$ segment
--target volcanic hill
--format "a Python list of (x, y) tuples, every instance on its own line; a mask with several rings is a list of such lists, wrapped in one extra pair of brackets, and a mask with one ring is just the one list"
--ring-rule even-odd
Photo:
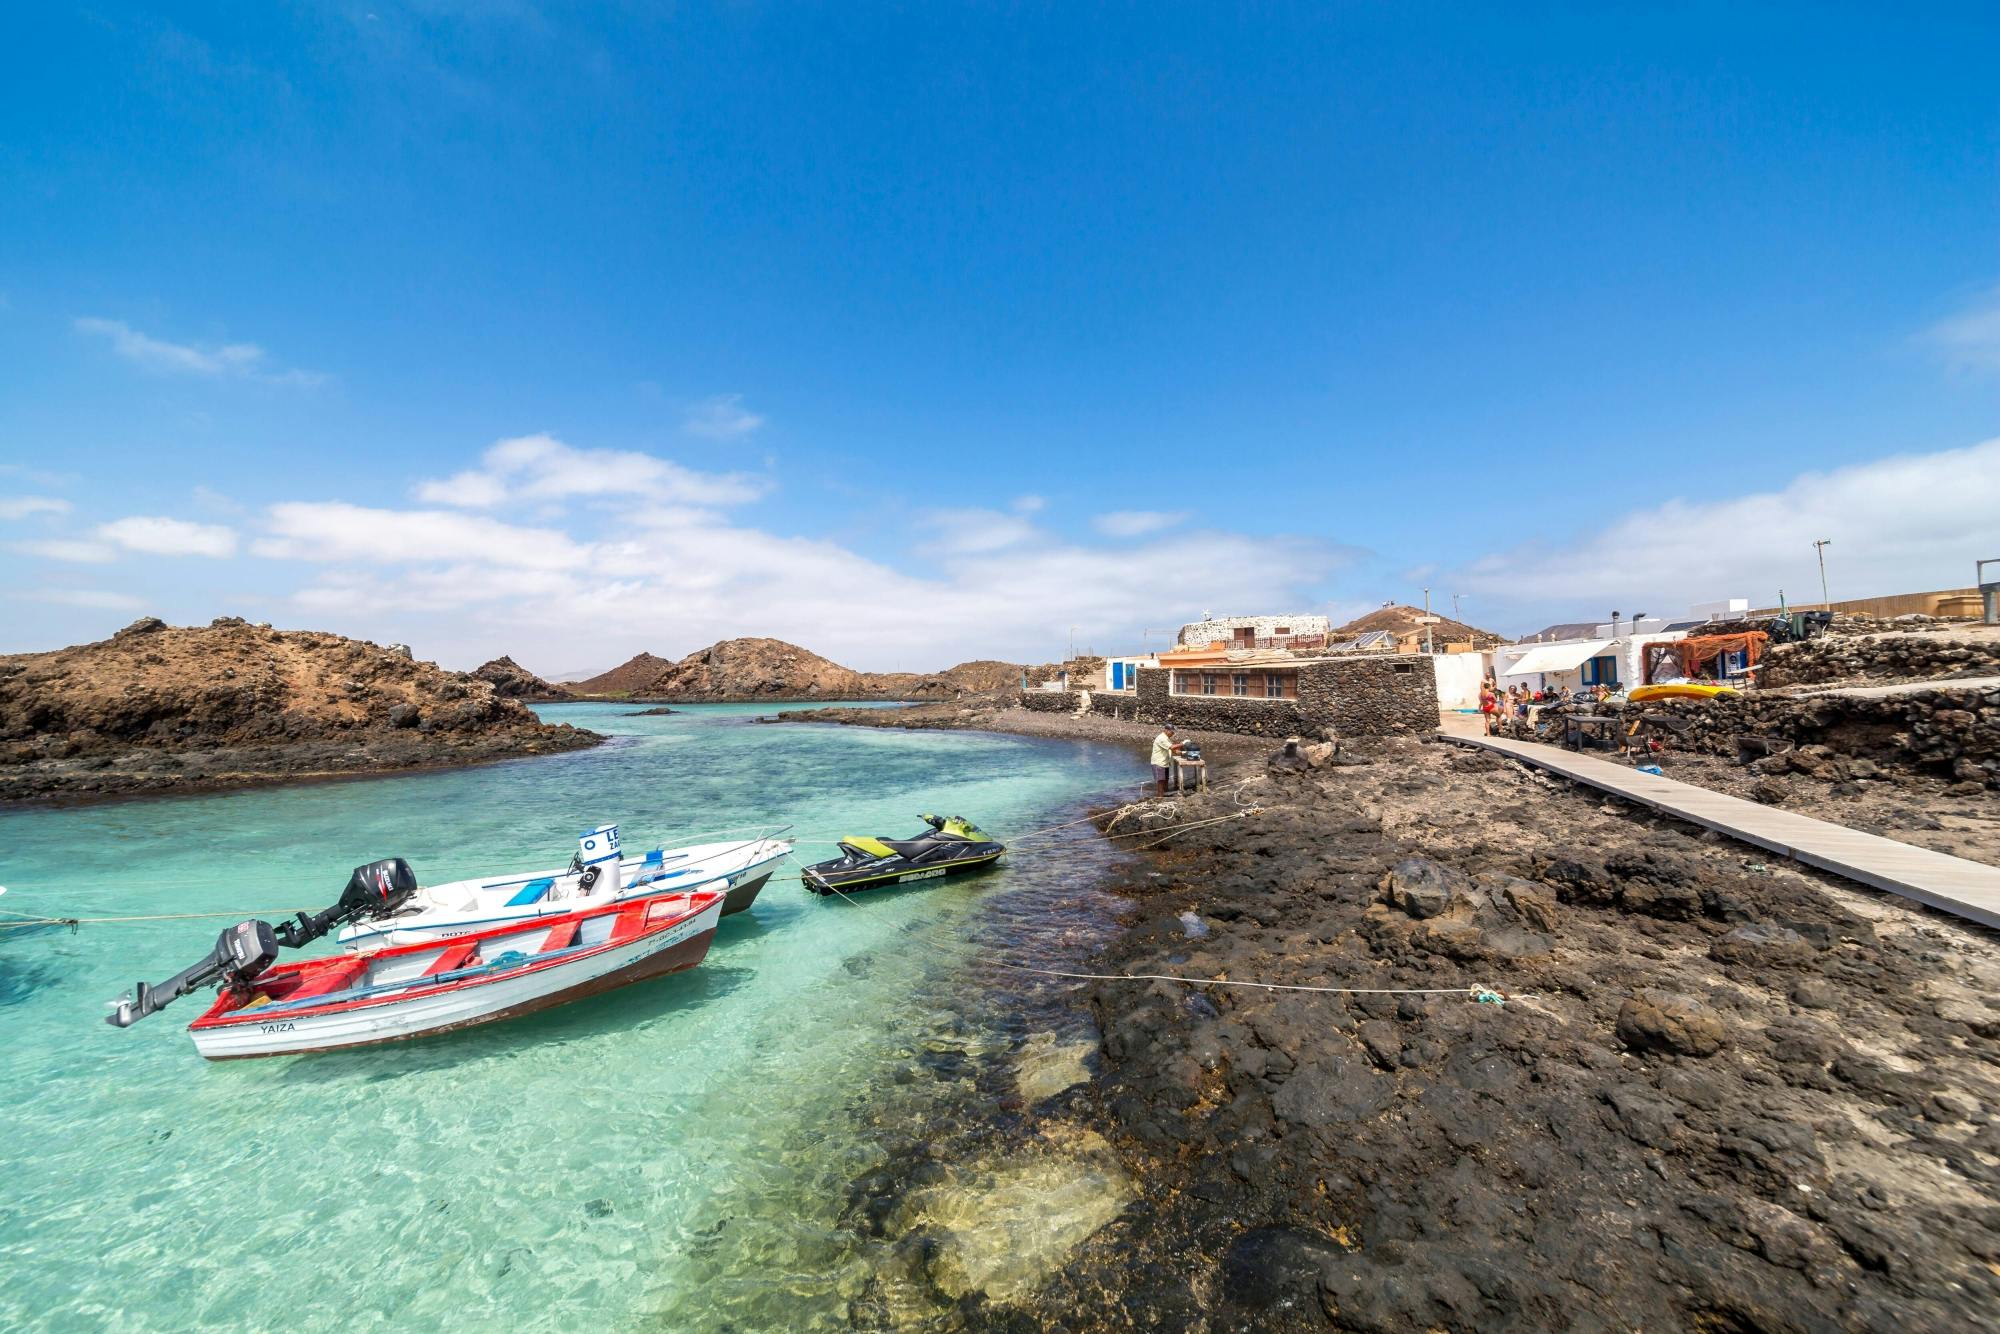
[(999, 691), (1017, 684), (1026, 667), (986, 659), (964, 663), (939, 673), (870, 673), (848, 668), (801, 647), (781, 640), (754, 637), (725, 640), (673, 662), (643, 652), (617, 668), (571, 686), (579, 696), (608, 699), (732, 702), (805, 699), (927, 699)]
[(541, 723), (524, 704), (503, 696), (492, 681), (412, 660), (409, 652), (313, 631), (281, 631), (228, 616), (203, 627), (174, 628), (148, 616), (103, 641), (45, 652), (0, 656), (0, 801), (229, 786), (464, 763), (577, 749), (602, 741), (595, 733)]
[(491, 660), (475, 670), (472, 675), (493, 685), (497, 695), (503, 698), (533, 702), (573, 699), (575, 693), (568, 687), (552, 683), (522, 668), (509, 655)]
[[(1357, 618), (1333, 630), (1330, 637), (1336, 640), (1348, 639), (1373, 631), (1388, 631), (1398, 634), (1421, 631), (1425, 628), (1420, 619), (1426, 615), (1422, 609), (1405, 605), (1393, 605), (1384, 607)], [(1477, 648), (1488, 648), (1509, 642), (1505, 637), (1441, 615), (1437, 624), (1432, 627), (1435, 643), (1470, 642)]]

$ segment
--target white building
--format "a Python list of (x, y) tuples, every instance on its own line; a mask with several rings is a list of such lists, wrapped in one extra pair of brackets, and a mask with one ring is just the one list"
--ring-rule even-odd
[[(1694, 606), (1691, 618), (1671, 623), (1664, 618), (1646, 617), (1594, 624), (1582, 623), (1552, 625), (1533, 638), (1491, 650), (1492, 674), (1501, 686), (1525, 683), (1536, 691), (1560, 687), (1571, 690), (1601, 684), (1627, 690), (1644, 682), (1643, 652), (1645, 645), (1684, 638), (1711, 620), (1734, 618), (1747, 610), (1747, 599), (1731, 599)], [(1745, 665), (1731, 662), (1724, 665), (1727, 670)]]
[(1220, 642), (1233, 649), (1282, 648), (1294, 647), (1313, 648), (1323, 647), (1331, 629), (1328, 617), (1301, 613), (1286, 615), (1237, 617), (1213, 617), (1204, 612), (1204, 619), (1180, 627), (1177, 643), (1184, 648), (1203, 648), (1211, 643)]
[(1099, 679), (1093, 688), (1127, 694), (1136, 693), (1137, 671), (1140, 667), (1158, 668), (1161, 664), (1157, 656), (1149, 654), (1107, 657)]

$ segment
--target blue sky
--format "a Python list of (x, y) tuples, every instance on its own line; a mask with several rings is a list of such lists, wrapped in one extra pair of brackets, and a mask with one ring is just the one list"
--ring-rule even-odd
[(780, 634), (862, 667), (926, 667), (976, 655), (1045, 660), (1068, 646), (1131, 647), (1204, 611), (1359, 610), (1423, 596), (1501, 631), (1729, 596), (1816, 595), (1811, 539), (1827, 537), (1836, 597), (1960, 585), (2000, 541), (2000, 202), (2000, 17), (1983, 5), (1895, 20), (1868, 6), (1032, 6), (396, 4), (45, 6), (12, 17), (0, 89), (0, 652), (97, 638), (143, 612), (189, 622), (226, 614), (407, 642), (453, 666), (505, 651), (547, 673), (603, 666), (641, 648), (677, 655), (729, 634)]

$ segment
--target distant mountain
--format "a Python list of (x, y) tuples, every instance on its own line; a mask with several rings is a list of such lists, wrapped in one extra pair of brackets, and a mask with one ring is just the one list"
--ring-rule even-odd
[(544, 701), (573, 698), (573, 692), (537, 676), (521, 667), (507, 655), (485, 663), (471, 674), (494, 685), (496, 695), (505, 698), (529, 701)]
[(739, 701), (807, 699), (923, 699), (992, 692), (1017, 686), (1026, 667), (987, 659), (964, 663), (939, 673), (873, 673), (854, 670), (794, 644), (775, 639), (750, 637), (722, 641), (673, 662), (644, 652), (613, 670), (574, 683), (570, 688), (579, 696), (636, 700), (701, 701)]
[(623, 664), (594, 676), (568, 683), (577, 695), (622, 698), (644, 693), (663, 672), (674, 664), (670, 661), (642, 651)]
[[(1399, 635), (1411, 632), (1420, 632), (1425, 628), (1420, 619), (1427, 614), (1422, 609), (1405, 605), (1392, 605), (1373, 611), (1333, 630), (1330, 636), (1335, 640), (1349, 639), (1373, 631), (1388, 631)], [(1440, 617), (1438, 623), (1431, 627), (1436, 643), (1471, 641), (1477, 647), (1484, 648), (1510, 642), (1504, 637), (1447, 617)]]

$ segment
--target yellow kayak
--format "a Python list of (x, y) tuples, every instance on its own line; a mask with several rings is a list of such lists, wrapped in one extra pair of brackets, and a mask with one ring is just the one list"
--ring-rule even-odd
[(1656, 699), (1681, 698), (1697, 698), (1706, 699), (1719, 697), (1734, 696), (1740, 693), (1734, 688), (1722, 685), (1689, 683), (1670, 683), (1641, 686), (1630, 691), (1628, 697), (1632, 702), (1643, 702)]

